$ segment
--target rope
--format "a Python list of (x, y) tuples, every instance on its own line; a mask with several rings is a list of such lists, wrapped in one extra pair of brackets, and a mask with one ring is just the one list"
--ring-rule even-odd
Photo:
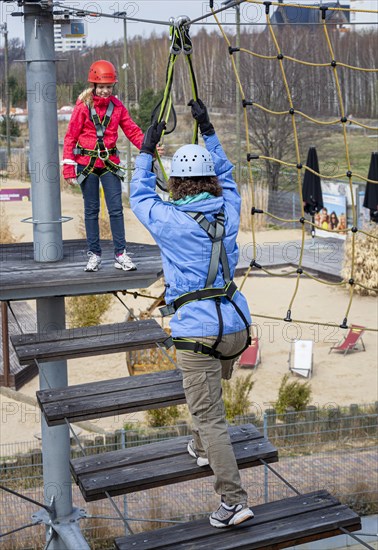
[[(281, 116), (291, 115), (291, 120), (296, 162), (290, 162), (264, 155), (247, 154), (248, 166), (248, 182), (251, 188), (252, 198), (252, 203), (255, 204), (254, 195), (254, 185), (250, 160), (259, 159), (296, 169), (297, 173), (297, 184), (301, 207), (301, 219), (286, 219), (262, 210), (251, 209), (253, 258), (240, 286), (242, 290), (252, 268), (256, 266), (268, 274), (274, 274), (256, 263), (256, 245), (254, 219), (253, 214), (257, 211), (279, 221), (287, 223), (301, 222), (301, 246), (295, 285), (289, 304), (285, 321), (291, 321), (291, 311), (299, 289), (300, 275), (304, 274), (313, 280), (339, 287), (354, 280), (356, 239), (357, 232), (357, 216), (353, 192), (352, 177), (367, 182), (378, 184), (378, 181), (368, 179), (358, 173), (352, 173), (346, 124), (348, 120), (346, 116), (338, 72), (338, 65), (354, 70), (361, 69), (335, 60), (335, 56), (328, 32), (324, 8), (322, 12), (322, 27), (331, 61), (327, 63), (312, 63), (300, 60), (283, 54), (277, 37), (273, 29), (269, 13), (270, 5), (283, 6), (279, 3), (244, 0), (250, 3), (265, 4), (266, 22), (277, 56), (260, 54), (244, 48), (233, 48), (216, 14), (223, 10), (210, 10), (227, 45), (233, 69), (242, 100), (246, 132), (246, 148), (250, 152), (248, 118), (246, 112), (246, 106), (253, 106), (272, 115)], [(307, 170), (315, 175), (328, 180), (335, 180), (347, 177), (352, 201), (352, 208), (353, 216), (352, 227), (332, 231), (325, 229), (330, 233), (351, 234), (352, 242), (352, 259), (349, 278), (338, 283), (325, 282), (303, 270), (302, 266), (305, 238), (305, 224), (315, 228), (315, 224), (304, 219), (304, 204), (302, 192), (301, 169)], [(339, 118), (329, 121), (321, 121), (295, 109), (283, 61), (284, 59), (293, 62), (316, 67), (331, 67), (337, 92), (340, 114)], [(317, 124), (330, 126), (342, 123), (343, 136), (347, 169), (346, 173), (331, 176), (322, 174), (301, 163), (298, 131), (296, 121), (297, 115)], [(241, 81), (236, 66), (233, 54), (238, 52), (248, 54), (261, 59), (272, 60), (278, 60), (289, 109), (284, 111), (274, 111), (262, 105), (246, 100)], [(358, 286), (365, 289), (365, 285), (355, 284), (350, 284), (349, 291), (349, 298), (343, 322), (340, 326), (347, 328), (347, 319), (352, 305), (354, 294), (354, 289)], [(307, 9), (322, 9), (317, 6), (297, 6)], [(237, 1), (227, 6), (228, 8), (238, 5), (243, 2)], [(377, 72), (378, 69), (366, 68), (366, 72)], [(367, 290), (376, 290), (371, 287)]]

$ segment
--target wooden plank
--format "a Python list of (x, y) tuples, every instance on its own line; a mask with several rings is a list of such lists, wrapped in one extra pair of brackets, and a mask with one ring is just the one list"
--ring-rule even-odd
[[(190, 437), (182, 438), (182, 443), (179, 448), (176, 440), (161, 442), (160, 449), (154, 448), (150, 453), (149, 445), (113, 452), (112, 461), (108, 461), (105, 468), (98, 454), (95, 461), (90, 456), (86, 463), (81, 459), (71, 461), (71, 470), (86, 500), (91, 501), (105, 498), (105, 492), (114, 495), (124, 494), (212, 475), (211, 467), (198, 467), (195, 461), (187, 452), (186, 447)], [(264, 437), (256, 437), (256, 429), (248, 425), (234, 428), (230, 434), (233, 447), (239, 468), (243, 468), (261, 465), (260, 458), (269, 462), (274, 462), (278, 461), (277, 450)], [(249, 429), (252, 433), (248, 440)], [(80, 465), (87, 471), (80, 470)]]
[(157, 342), (162, 343), (168, 338), (167, 334), (154, 319), (148, 320), (91, 327), (85, 327), (81, 329), (66, 329), (49, 333), (38, 333), (15, 336), (11, 339), (20, 363), (24, 364), (34, 360), (43, 361), (78, 358), (101, 354), (114, 353), (129, 350), (150, 348), (155, 347)]
[[(83, 457), (79, 457), (71, 461), (72, 468), (75, 479), (82, 474), (88, 475), (105, 471), (109, 471), (113, 468), (121, 468), (132, 465), (136, 465), (151, 461), (164, 459), (167, 456), (186, 456), (186, 446), (188, 441), (192, 437), (182, 436), (169, 440), (169, 452), (167, 449), (167, 441), (160, 441), (145, 445), (143, 445), (143, 451), (141, 454), (141, 447), (131, 447), (131, 448)], [(263, 440), (263, 436), (254, 425), (248, 424), (241, 426), (233, 426), (228, 429), (232, 442), (256, 441), (257, 443)]]
[(32, 299), (40, 297), (94, 294), (137, 288), (147, 287), (162, 276), (162, 268), (159, 248), (155, 245), (148, 245), (136, 243), (128, 243), (128, 250), (137, 266), (137, 271), (124, 272), (114, 268), (114, 258), (113, 245), (111, 241), (102, 241), (103, 259), (101, 269), (95, 273), (84, 272), (83, 268), (87, 261), (86, 252), (86, 242), (83, 240), (63, 241), (63, 259), (57, 262), (34, 262), (33, 243), (23, 243), (7, 245), (0, 245), (0, 270), (2, 274), (2, 282), (0, 290), (0, 301)]
[(339, 504), (338, 500), (325, 491), (319, 491), (253, 507), (255, 518), (239, 526), (225, 529), (216, 529), (210, 526), (208, 519), (199, 520), (170, 527), (115, 539), (115, 545), (118, 550), (126, 550), (130, 548), (137, 548), (141, 550), (214, 550), (229, 550), (233, 549), (248, 550), (263, 549), (276, 550), (301, 543), (327, 538), (340, 533), (339, 526), (354, 531), (360, 529), (361, 525), (359, 517), (347, 507)]
[(49, 403), (53, 403), (63, 401), (75, 400), (84, 397), (96, 396), (100, 394), (104, 395), (108, 393), (112, 393), (129, 389), (131, 390), (143, 387), (147, 389), (159, 385), (176, 382), (182, 382), (182, 373), (177, 369), (162, 371), (152, 373), (106, 380), (102, 381), (86, 383), (57, 389), (48, 389), (37, 391), (37, 397), (42, 407)]
[(174, 382), (176, 383), (164, 384), (160, 387), (152, 388), (149, 391), (142, 387), (137, 389), (121, 391), (104, 395), (85, 397), (75, 400), (71, 400), (67, 403), (58, 403), (48, 404), (42, 407), (47, 423), (51, 426), (65, 423), (65, 418), (71, 422), (106, 417), (115, 414), (128, 414), (134, 412), (165, 407), (185, 403), (185, 394), (182, 386), (182, 382)]

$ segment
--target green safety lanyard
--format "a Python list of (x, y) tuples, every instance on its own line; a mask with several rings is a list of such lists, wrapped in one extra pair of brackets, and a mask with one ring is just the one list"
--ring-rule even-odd
[[(189, 34), (189, 27), (188, 23), (189, 19), (186, 15), (175, 19), (171, 18), (170, 35), (171, 45), (166, 74), (166, 83), (162, 100), (158, 103), (153, 112), (153, 117), (159, 108), (159, 113), (156, 121), (168, 120), (172, 109), (175, 118), (174, 109), (172, 103), (171, 92), (173, 80), (174, 68), (178, 55), (184, 51), (186, 62), (188, 66), (193, 100), (197, 101), (198, 96), (197, 85), (191, 58), (192, 50), (192, 43)], [(195, 120), (193, 129), (192, 144), (198, 144), (198, 122)], [(168, 177), (162, 164), (161, 158), (156, 150), (156, 156), (165, 181), (168, 181)], [(166, 191), (161, 184), (157, 183), (162, 190)], [(171, 132), (163, 132), (162, 137), (165, 133), (167, 134)], [(174, 126), (177, 124), (175, 119)]]

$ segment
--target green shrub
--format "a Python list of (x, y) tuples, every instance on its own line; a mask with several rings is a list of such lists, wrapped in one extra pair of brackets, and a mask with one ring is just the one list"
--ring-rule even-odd
[(244, 416), (248, 414), (250, 405), (249, 394), (254, 384), (254, 383), (251, 379), (253, 374), (251, 373), (245, 377), (243, 376), (236, 377), (230, 380), (222, 380), (223, 396), (226, 412), (226, 418), (230, 423), (234, 420), (236, 416)]
[(148, 426), (153, 427), (158, 427), (171, 426), (177, 423), (180, 416), (180, 408), (176, 405), (164, 408), (147, 410), (146, 413), (146, 419)]
[(312, 391), (309, 382), (304, 383), (297, 380), (289, 381), (289, 375), (287, 372), (283, 377), (279, 388), (278, 399), (275, 403), (275, 408), (278, 414), (283, 414), (288, 407), (292, 407), (297, 411), (303, 411), (309, 403), (311, 398), (311, 393)]
[[(20, 126), (18, 122), (14, 117), (10, 116), (9, 121), (9, 126), (10, 136), (15, 137), (19, 137), (21, 134), (20, 130)], [(6, 134), (6, 117), (2, 115), (0, 123), (0, 132), (4, 137)]]
[(71, 327), (83, 327), (99, 325), (103, 317), (110, 307), (112, 299), (112, 295), (107, 294), (102, 295), (74, 296), (66, 299), (66, 307), (68, 326)]

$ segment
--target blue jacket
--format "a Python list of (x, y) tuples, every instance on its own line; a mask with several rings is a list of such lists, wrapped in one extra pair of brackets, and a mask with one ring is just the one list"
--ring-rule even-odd
[[(155, 190), (156, 177), (152, 170), (152, 156), (142, 152), (136, 159), (135, 169), (130, 185), (130, 202), (133, 212), (153, 236), (161, 251), (164, 274), (167, 288), (165, 298), (168, 305), (181, 295), (205, 287), (210, 261), (212, 245), (211, 241), (199, 224), (188, 215), (186, 211), (202, 212), (211, 223), (215, 216), (223, 207), (225, 216), (225, 233), (224, 242), (232, 280), (239, 255), (236, 240), (239, 228), (241, 200), (232, 176), (233, 166), (226, 156), (216, 135), (209, 136), (204, 136), (205, 146), (212, 156), (217, 176), (223, 190), (222, 196), (178, 206), (162, 200)], [(214, 299), (188, 303), (180, 308), (171, 319), (170, 325), (173, 337), (191, 337), (216, 336), (218, 332), (218, 319)], [(226, 298), (222, 298), (221, 308), (224, 325), (223, 334), (229, 334), (245, 329), (245, 324), (233, 306)], [(243, 313), (249, 323), (251, 322), (247, 300), (238, 290), (233, 299)], [(225, 283), (222, 273), (220, 264), (213, 287), (222, 287)]]

